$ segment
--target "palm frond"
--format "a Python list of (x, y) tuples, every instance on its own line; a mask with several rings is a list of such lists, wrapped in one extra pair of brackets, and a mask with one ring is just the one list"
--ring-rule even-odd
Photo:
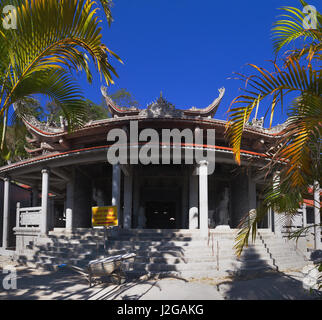
[(54, 101), (59, 106), (60, 106), (68, 123), (69, 130), (73, 130), (74, 128), (83, 124), (86, 115), (85, 104), (85, 99), (78, 84), (73, 79), (65, 70), (62, 69), (58, 70), (48, 70), (47, 72), (41, 71), (32, 73), (29, 77), (25, 77), (16, 88), (13, 98), (14, 102), (24, 100), (24, 98), (32, 95), (33, 94), (41, 94), (45, 95)]
[[(240, 80), (246, 82), (246, 89), (241, 89), (245, 94), (240, 95), (234, 99), (228, 111), (228, 120), (227, 135), (232, 146), (235, 156), (237, 162), (240, 163), (240, 149), (242, 136), (245, 126), (249, 119), (254, 108), (265, 99), (268, 100), (271, 96), (272, 100), (271, 106), (266, 107), (266, 113), (271, 108), (270, 117), (270, 126), (272, 122), (275, 108), (283, 102), (284, 96), (292, 92), (297, 92), (301, 94), (305, 92), (318, 98), (321, 96), (321, 71), (313, 69), (311, 64), (306, 65), (301, 65), (298, 60), (290, 56), (285, 61), (285, 69), (280, 69), (276, 63), (273, 63), (275, 71), (271, 72), (250, 63), (250, 67), (255, 70), (255, 75), (248, 76), (240, 75)], [(232, 107), (236, 104), (240, 105), (237, 107)], [(250, 86), (250, 90), (247, 89)]]
[[(263, 192), (263, 200), (252, 214), (247, 213), (239, 226), (240, 230), (236, 238), (236, 253), (240, 255), (244, 246), (248, 245), (248, 237), (252, 234), (253, 240), (256, 235), (257, 223), (272, 209), (276, 213), (284, 213), (288, 220), (295, 215), (304, 199), (308, 194), (308, 186), (313, 184), (315, 180), (320, 181), (321, 173), (320, 159), (321, 149), (322, 106), (321, 77), (321, 70), (319, 64), (321, 60), (321, 35), (322, 15), (317, 11), (317, 28), (306, 30), (303, 25), (305, 14), (301, 10), (291, 7), (284, 7), (282, 18), (275, 23), (272, 30), (274, 50), (276, 54), (284, 47), (300, 38), (309, 41), (297, 48), (286, 52), (280, 67), (279, 60), (273, 63), (274, 72), (269, 71), (252, 64), (249, 65), (253, 71), (250, 76), (238, 74), (240, 80), (246, 83), (243, 93), (234, 99), (228, 111), (228, 126), (226, 132), (229, 141), (233, 148), (236, 161), (240, 164), (240, 151), (243, 132), (256, 104), (256, 114), (264, 102), (266, 102), (264, 113), (270, 116), (270, 126), (272, 125), (274, 114), (279, 107), (283, 111), (283, 103), (285, 96), (296, 93), (298, 97), (287, 109), (289, 116), (285, 133), (267, 153), (270, 160), (266, 167), (267, 175), (278, 170), (280, 174), (278, 183), (272, 179)], [(306, 1), (300, 0), (303, 7), (307, 5)], [(307, 59), (302, 59), (305, 55)]]
[[(306, 18), (306, 14), (297, 8), (293, 7), (283, 7), (279, 9), (285, 13), (281, 15), (282, 18), (274, 23), (274, 27), (272, 28), (272, 32), (274, 52), (277, 54), (281, 49), (283, 47), (296, 40), (300, 38), (306, 39), (310, 38), (314, 41), (316, 40), (321, 43), (321, 26), (320, 21), (321, 20), (317, 19), (317, 29), (306, 29), (303, 24), (304, 19)], [(318, 11), (316, 15), (319, 15)]]
[(15, 89), (24, 78), (35, 72), (62, 69), (70, 71), (85, 71), (89, 82), (92, 78), (91, 71), (89, 65), (89, 56), (97, 69), (104, 78), (107, 84), (113, 83), (112, 74), (117, 75), (109, 60), (109, 56), (113, 56), (120, 60), (118, 56), (104, 45), (101, 41), (102, 36), (101, 32), (100, 21), (97, 15), (97, 8), (93, 0), (25, 0), (19, 2), (20, 4), (17, 8), (17, 30), (6, 33), (6, 38), (2, 41), (7, 47), (7, 55), (10, 62), (5, 69), (9, 73), (6, 79), (7, 85), (5, 89), (6, 98), (2, 105), (2, 110), (12, 103)]

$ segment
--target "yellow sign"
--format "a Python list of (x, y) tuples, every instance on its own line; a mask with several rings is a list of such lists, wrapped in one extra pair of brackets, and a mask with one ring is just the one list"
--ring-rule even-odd
[(115, 206), (109, 206), (107, 207), (92, 207), (92, 225), (93, 227), (106, 226), (117, 226), (118, 224), (117, 207)]

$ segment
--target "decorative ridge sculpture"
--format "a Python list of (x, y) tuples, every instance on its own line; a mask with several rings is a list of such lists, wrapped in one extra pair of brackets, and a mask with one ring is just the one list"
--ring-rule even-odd
[(208, 107), (201, 109), (194, 107), (191, 108), (187, 110), (184, 110), (184, 114), (188, 116), (199, 116), (211, 118), (214, 117), (214, 116), (217, 111), (221, 101), (223, 97), (225, 92), (225, 88), (223, 87), (218, 90), (219, 91), (219, 95)]
[(113, 116), (114, 117), (127, 116), (134, 115), (138, 115), (140, 111), (138, 108), (134, 107), (129, 108), (123, 107), (118, 106), (108, 95), (106, 86), (105, 88), (103, 85), (101, 88), (101, 92), (111, 113)]
[(63, 128), (59, 125), (55, 125), (54, 123), (42, 122), (40, 121), (34, 116), (29, 112), (27, 108), (25, 108), (23, 102), (17, 102), (19, 103), (14, 103), (13, 106), (15, 112), (22, 120), (27, 126), (32, 128), (33, 129), (37, 129), (42, 132), (47, 133), (62, 133), (66, 130)]
[(102, 86), (101, 89), (102, 94), (113, 116), (114, 117), (131, 116), (136, 115), (150, 117), (154, 118), (157, 117), (173, 117), (186, 118), (205, 117), (212, 118), (215, 114), (223, 97), (225, 92), (225, 88), (219, 88), (219, 96), (207, 107), (202, 109), (194, 107), (186, 110), (182, 109), (177, 109), (170, 103), (163, 98), (162, 93), (156, 101), (148, 105), (146, 109), (141, 110), (135, 107), (128, 108), (119, 106), (108, 96), (107, 92), (107, 88)]

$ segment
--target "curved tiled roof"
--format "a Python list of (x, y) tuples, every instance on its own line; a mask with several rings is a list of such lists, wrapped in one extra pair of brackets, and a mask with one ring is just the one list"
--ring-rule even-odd
[[(65, 158), (73, 155), (77, 155), (96, 151), (103, 151), (114, 145), (112, 144), (109, 145), (99, 146), (67, 151), (68, 152), (58, 152), (45, 155), (38, 156), (5, 166), (0, 168), (0, 174), (4, 174), (14, 169), (26, 166), (33, 164), (45, 162), (56, 159), (61, 158)], [(196, 148), (215, 149), (215, 151), (233, 154), (232, 148), (220, 146), (206, 145), (192, 144), (180, 143), (180, 146), (187, 148)], [(253, 156), (264, 159), (266, 159), (269, 157), (265, 154), (246, 150), (241, 150), (241, 156)], [(138, 143), (138, 145), (145, 143), (143, 141), (142, 143)], [(131, 146), (128, 143), (127, 146)], [(162, 142), (159, 143), (162, 145)]]

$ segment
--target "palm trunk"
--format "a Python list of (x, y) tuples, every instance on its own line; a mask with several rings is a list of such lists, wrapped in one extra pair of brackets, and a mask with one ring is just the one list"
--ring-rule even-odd
[(3, 126), (1, 140), (1, 145), (0, 150), (3, 151), (4, 149), (5, 139), (7, 130), (8, 114), (8, 110), (5, 110), (4, 113)]

